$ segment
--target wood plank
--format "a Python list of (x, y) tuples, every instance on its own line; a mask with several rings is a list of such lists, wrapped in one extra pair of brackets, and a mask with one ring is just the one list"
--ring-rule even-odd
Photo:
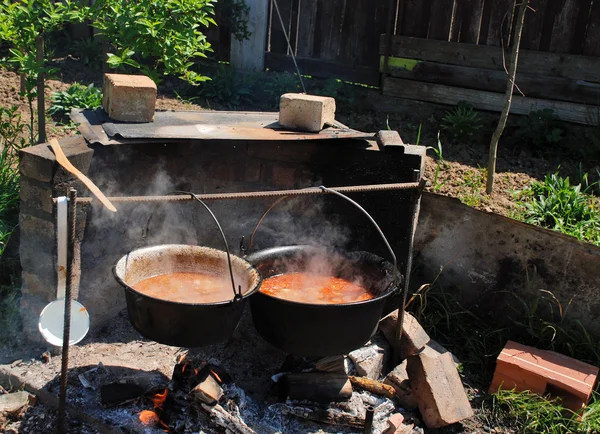
[[(340, 63), (318, 59), (297, 57), (296, 60), (302, 74), (323, 78), (334, 78), (376, 86), (379, 84), (380, 75), (377, 66), (373, 67)], [(279, 53), (265, 53), (265, 67), (272, 70), (281, 71), (295, 72), (295, 70), (291, 56), (287, 56)]]
[[(384, 80), (383, 95), (450, 105), (455, 105), (462, 101), (469, 103), (476, 109), (497, 112), (501, 111), (504, 100), (504, 94), (477, 90), (459, 88), (450, 86), (426, 83), (389, 77)], [(565, 121), (586, 124), (594, 107), (577, 104), (516, 96), (512, 100), (510, 113), (526, 115), (533, 111), (548, 109), (553, 110), (555, 115)]]
[(463, 0), (456, 2), (457, 8), (455, 16), (454, 30), (451, 39), (453, 41), (477, 44), (479, 40), (484, 0)]
[(594, 1), (589, 14), (582, 54), (588, 56), (600, 56), (600, 1)]
[(540, 46), (541, 35), (544, 22), (544, 14), (549, 0), (530, 0), (530, 8), (526, 13), (526, 15), (521, 42), (521, 49), (528, 50), (538, 50)]
[[(408, 62), (408, 68), (394, 65), (397, 58), (390, 58), (388, 72), (391, 76), (400, 78), (459, 87), (484, 90), (501, 93), (505, 91), (508, 77), (504, 71), (465, 67), (424, 61), (417, 63), (414, 67)], [(543, 75), (518, 73), (516, 82), (519, 88), (527, 97), (544, 98), (551, 96), (553, 100), (591, 104), (595, 105), (600, 103), (600, 84)], [(515, 88), (514, 95), (520, 95), (519, 91)]]
[(512, 26), (515, 2), (515, 0), (494, 0), (491, 8), (488, 32), (485, 44), (489, 46), (501, 46), (508, 47), (510, 43), (510, 36), (512, 33)]
[[(415, 59), (472, 67), (504, 70), (502, 52), (500, 48), (480, 45), (420, 39), (394, 36), (390, 56)], [(600, 57), (577, 56), (522, 50), (519, 59), (519, 71), (528, 74), (537, 74), (596, 82), (600, 82)], [(384, 35), (380, 42), (380, 53), (384, 53), (386, 39)]]
[(297, 44), (298, 48), (297, 55), (303, 57), (310, 57), (313, 55), (314, 45), (314, 41), (317, 11), (317, 0), (301, 0), (300, 3), (299, 17), (298, 40)]
[(451, 31), (453, 27), (453, 22), (455, 18), (454, 14), (456, 0), (433, 0), (430, 9), (430, 21), (429, 26), (428, 39), (433, 39), (445, 41), (452, 40), (451, 35)]
[(431, 0), (402, 0), (403, 6), (404, 8), (402, 20), (402, 35), (417, 37), (426, 38), (428, 33), (431, 4)]
[(318, 4), (317, 21), (317, 25), (319, 29), (320, 38), (318, 38), (319, 48), (319, 59), (333, 61), (338, 60), (338, 51), (341, 44), (343, 19), (346, 12), (346, 0), (319, 0)]
[[(269, 51), (276, 53), (288, 53), (288, 48), (283, 29), (272, 0), (273, 8), (272, 6), (271, 23), (270, 46)], [(284, 24), (285, 30), (289, 35), (290, 30), (292, 2), (294, 0), (277, 0), (277, 2), (282, 19)]]
[[(549, 51), (557, 53), (571, 53), (574, 40), (577, 19), (580, 12), (581, 3), (580, 0), (553, 0), (560, 6), (554, 19), (554, 23), (550, 42)], [(581, 52), (581, 49), (577, 51)]]

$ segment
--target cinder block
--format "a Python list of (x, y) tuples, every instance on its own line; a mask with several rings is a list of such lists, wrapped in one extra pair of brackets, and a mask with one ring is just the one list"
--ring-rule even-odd
[(152, 122), (154, 118), (155, 107), (157, 95), (157, 88), (155, 83), (148, 77), (140, 75), (110, 74), (105, 74), (103, 92), (103, 108), (111, 119), (119, 121), (132, 122)]
[[(430, 340), (429, 336), (414, 317), (409, 313), (405, 311), (402, 337), (400, 344), (400, 355), (403, 360), (421, 350)], [(396, 326), (398, 319), (398, 310), (395, 310), (382, 319), (379, 323), (379, 328), (389, 343), (394, 346)]]
[(595, 382), (599, 372), (599, 368), (555, 352), (542, 350), (509, 341), (498, 357), (496, 369), (489, 392), (494, 393), (501, 387), (505, 389), (527, 390), (541, 394), (547, 393), (563, 397), (563, 405), (577, 412), (586, 405), (592, 393)]
[(311, 132), (318, 132), (322, 130), (326, 124), (333, 124), (335, 120), (335, 111), (336, 107), (334, 98), (300, 94), (289, 93), (281, 96), (280, 103), (279, 121), (280, 125), (293, 130)]
[(454, 365), (449, 353), (441, 354), (426, 346), (421, 352), (408, 358), (407, 365), (407, 370), (413, 391), (417, 397), (418, 405), (423, 420), (428, 428), (440, 428), (473, 416), (473, 412), (459, 374)]

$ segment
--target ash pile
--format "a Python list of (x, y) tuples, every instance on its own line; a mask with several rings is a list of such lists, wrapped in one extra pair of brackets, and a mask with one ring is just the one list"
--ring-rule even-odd
[[(428, 428), (437, 428), (456, 423), (473, 415), (457, 369), (458, 362), (451, 353), (432, 340), (412, 316), (406, 312), (401, 349), (402, 363), (393, 367), (391, 346), (398, 315), (394, 311), (379, 322), (379, 331), (366, 345), (346, 355), (312, 359), (263, 351), (248, 341), (228, 351), (230, 357), (205, 350), (189, 350), (176, 355), (171, 377), (141, 371), (135, 375), (118, 376), (109, 367), (99, 366), (76, 375), (77, 381), (94, 394), (88, 394), (86, 400), (95, 400), (102, 405), (105, 424), (128, 433), (234, 433), (238, 434), (311, 433), (352, 433), (399, 434), (422, 433)], [(271, 372), (249, 372), (261, 357), (272, 357), (271, 361), (260, 366), (274, 366)], [(254, 387), (248, 385), (248, 377), (254, 377)], [(235, 358), (244, 359), (244, 363), (235, 363)]]

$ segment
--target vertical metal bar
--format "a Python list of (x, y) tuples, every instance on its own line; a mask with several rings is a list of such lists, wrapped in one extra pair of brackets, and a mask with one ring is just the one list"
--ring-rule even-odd
[[(413, 194), (413, 202), (412, 217), (409, 236), (408, 237), (408, 252), (406, 269), (405, 274), (405, 281), (404, 290), (398, 308), (398, 318), (395, 333), (395, 342), (393, 352), (394, 366), (400, 364), (401, 358), (400, 346), (403, 330), (407, 294), (409, 290), (410, 278), (412, 266), (413, 248), (414, 237), (418, 218), (421, 197), (427, 181), (423, 178), (420, 181), (419, 188)], [(420, 171), (415, 170), (415, 181), (420, 177)]]
[(370, 405), (366, 407), (365, 422), (363, 432), (365, 434), (371, 434), (372, 432), (373, 423), (374, 415), (374, 408)]
[(65, 433), (66, 404), (68, 365), (68, 361), (70, 334), (71, 310), (71, 304), (73, 287), (76, 276), (75, 263), (76, 216), (77, 212), (76, 200), (77, 198), (77, 191), (72, 187), (69, 192), (69, 214), (68, 253), (68, 269), (65, 296), (65, 301), (64, 320), (61, 368), (59, 402), (58, 411), (57, 432), (60, 434)]

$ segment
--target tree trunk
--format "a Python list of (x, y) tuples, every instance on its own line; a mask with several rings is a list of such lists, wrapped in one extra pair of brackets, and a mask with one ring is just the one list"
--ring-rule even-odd
[(496, 164), (498, 143), (505, 128), (512, 101), (512, 97), (514, 88), (518, 62), (519, 51), (522, 33), (526, 12), (529, 4), (529, 0), (523, 0), (519, 8), (512, 49), (508, 74), (508, 80), (505, 97), (505, 100), (498, 125), (492, 136), (490, 144), (488, 161), (486, 193), (491, 195), (493, 188)]
[[(38, 143), (42, 143), (46, 142), (45, 121), (45, 97), (44, 93), (45, 89), (45, 84), (44, 73), (40, 70), (37, 80), (37, 101), (38, 123)], [(44, 40), (43, 35), (38, 35), (36, 38), (36, 62), (41, 63), (43, 68), (44, 54)]]

